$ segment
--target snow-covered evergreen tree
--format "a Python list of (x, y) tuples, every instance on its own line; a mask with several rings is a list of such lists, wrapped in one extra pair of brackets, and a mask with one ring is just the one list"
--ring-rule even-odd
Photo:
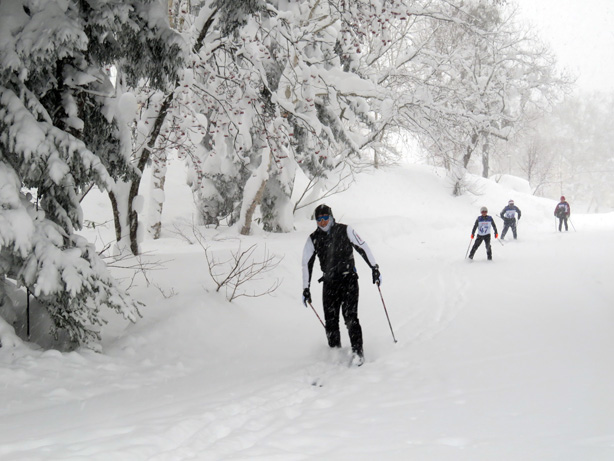
[(28, 289), (48, 310), (56, 326), (67, 330), (72, 339), (82, 344), (93, 343), (100, 336), (97, 329), (102, 323), (100, 308), (108, 307), (135, 321), (138, 303), (125, 295), (112, 278), (93, 247), (75, 233), (82, 226), (82, 213), (79, 202), (82, 193), (93, 183), (104, 189), (115, 187), (114, 178), (129, 177), (136, 173), (125, 155), (129, 142), (121, 113), (122, 105), (109, 75), (111, 65), (130, 83), (147, 78), (160, 87), (173, 78), (179, 54), (172, 32), (165, 23), (165, 2), (157, 0), (110, 2), (102, 0), (81, 1), (75, 0), (13, 0), (0, 2), (0, 278), (10, 278)]

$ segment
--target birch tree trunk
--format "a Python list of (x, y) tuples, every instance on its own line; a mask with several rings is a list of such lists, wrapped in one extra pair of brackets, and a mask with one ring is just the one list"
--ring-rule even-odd
[(159, 239), (161, 235), (163, 206), (165, 198), (165, 182), (168, 162), (168, 158), (166, 150), (160, 150), (155, 156), (153, 163), (152, 177), (149, 208), (149, 233), (153, 239)]
[[(165, 97), (149, 137), (147, 147), (143, 149), (139, 162), (139, 171), (143, 171), (151, 156), (155, 155), (158, 159), (152, 175), (152, 180), (153, 218), (150, 222), (153, 233), (154, 239), (160, 238), (161, 220), (165, 196), (164, 189), (168, 158), (165, 149), (159, 149), (153, 154), (154, 149), (159, 138), (163, 125), (169, 114), (174, 97), (174, 93), (180, 82), (176, 82), (175, 86)], [(207, 34), (219, 9), (215, 9), (204, 23), (192, 51), (197, 54), (202, 47)], [(131, 247), (134, 255), (138, 254), (138, 244), (137, 240), (138, 226), (138, 214), (130, 210), (129, 214), (130, 220)], [(138, 193), (141, 176), (131, 190), (131, 195), (128, 199), (130, 209), (134, 199)], [(175, 4), (173, 11), (178, 15), (181, 1), (173, 2), (169, 0), (169, 5)], [(173, 20), (179, 28), (183, 28), (183, 20), (175, 18)], [(188, 1), (184, 1), (186, 8), (190, 9), (192, 4)]]
[[(138, 212), (134, 207), (136, 198), (138, 194), (142, 178), (142, 174), (155, 146), (165, 119), (170, 108), (175, 93), (171, 92), (166, 95), (161, 106), (149, 136), (149, 140), (146, 147), (142, 149), (137, 157), (138, 161), (136, 168), (137, 172), (133, 179), (125, 182), (117, 181), (114, 189), (108, 193), (112, 202), (117, 242), (119, 250), (124, 251), (128, 246), (134, 255), (139, 255), (138, 236)], [(128, 239), (128, 244), (124, 243)]]
[(129, 194), (129, 183), (122, 182), (118, 180), (112, 190), (107, 191), (110, 199), (112, 207), (114, 222), (116, 237), (116, 251), (120, 254), (126, 253), (130, 247), (128, 208), (128, 202), (127, 198)]
[[(158, 150), (153, 156), (153, 166), (148, 215), (149, 229), (149, 235), (154, 239), (159, 239), (161, 235), (162, 221), (162, 217), (165, 195), (165, 184), (168, 162), (168, 155), (166, 150)], [(191, 13), (191, 0), (168, 0), (168, 10), (169, 22), (173, 29), (181, 32), (185, 32), (185, 15)], [(202, 42), (197, 42), (197, 48), (200, 48)], [(208, 26), (203, 30), (208, 30)]]

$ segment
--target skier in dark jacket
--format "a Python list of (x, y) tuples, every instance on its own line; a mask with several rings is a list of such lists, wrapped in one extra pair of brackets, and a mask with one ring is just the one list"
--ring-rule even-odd
[(558, 229), (560, 233), (564, 222), (566, 232), (568, 229), (568, 221), (570, 214), (570, 204), (566, 201), (565, 196), (561, 196), (560, 201), (557, 205), (555, 209), (554, 214), (559, 220), (559, 224)]
[(469, 259), (473, 259), (476, 251), (483, 241), (485, 242), (488, 260), (492, 260), (492, 250), (490, 242), (491, 238), (491, 227), (494, 231), (495, 235), (495, 239), (498, 238), (498, 233), (495, 222), (491, 216), (487, 215), (488, 211), (486, 207), (481, 207), (481, 215), (476, 220), (471, 232), (471, 239), (473, 239), (477, 228), (478, 235), (469, 255)]
[(372, 270), (373, 283), (381, 284), (379, 268), (368, 246), (350, 226), (335, 222), (331, 208), (326, 205), (320, 205), (314, 210), (318, 228), (308, 238), (304, 247), (302, 263), (303, 275), (303, 302), (307, 307), (307, 302), (311, 303), (310, 284), (316, 254), (323, 274), (319, 281), (323, 281), (323, 306), (327, 339), (330, 348), (341, 348), (339, 324), (339, 314), (341, 310), (347, 328), (353, 353), (352, 364), (361, 365), (364, 361), (362, 332), (357, 313), (359, 293), (358, 277), (353, 256), (353, 249), (360, 254)]
[(514, 205), (514, 200), (509, 200), (508, 205), (501, 211), (500, 216), (504, 221), (504, 227), (501, 236), (501, 240), (504, 240), (506, 234), (509, 228), (512, 228), (513, 238), (517, 239), (516, 215), (519, 222), (521, 215), (521, 211), (518, 207)]

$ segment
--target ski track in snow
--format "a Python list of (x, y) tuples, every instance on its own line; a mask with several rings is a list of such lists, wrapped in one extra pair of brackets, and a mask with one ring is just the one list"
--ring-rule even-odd
[(425, 341), (444, 331), (464, 307), (465, 301), (465, 287), (466, 283), (458, 272), (458, 265), (454, 262), (451, 266), (444, 269), (434, 269), (417, 282), (417, 286), (428, 286), (428, 291), (422, 295), (422, 299), (418, 299), (414, 302), (419, 305), (425, 306), (424, 310), (419, 311), (403, 323), (403, 327), (412, 328), (416, 341)]

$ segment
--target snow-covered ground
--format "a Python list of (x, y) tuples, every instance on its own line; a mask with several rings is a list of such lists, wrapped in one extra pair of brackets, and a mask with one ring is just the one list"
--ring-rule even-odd
[[(270, 296), (236, 299), (230, 304), (211, 282), (202, 247), (180, 236), (191, 236), (191, 198), (182, 187), (169, 188), (163, 239), (144, 242), (145, 261), (159, 263), (161, 267), (137, 278), (131, 292), (146, 304), (141, 311), (143, 318), (134, 326), (112, 316), (104, 332), (103, 353), (44, 351), (26, 343), (0, 348), (0, 458), (4, 460), (273, 460), (594, 461), (614, 459), (614, 307), (614, 239), (614, 214), (583, 215), (571, 213), (575, 232), (554, 232), (554, 200), (539, 199), (518, 191), (511, 179), (497, 183), (477, 179), (472, 187), (477, 194), (454, 198), (442, 173), (418, 165), (364, 174), (353, 188), (328, 200), (338, 221), (352, 225), (369, 244), (382, 269), (382, 292), (398, 344), (393, 342), (378, 290), (372, 283), (367, 265), (357, 256), (361, 285), (360, 314), (364, 335), (366, 362), (361, 368), (347, 368), (345, 356), (328, 351), (322, 326), (312, 311), (302, 306), (300, 264), (303, 245), (316, 222), (300, 218), (293, 233), (280, 235), (262, 234), (239, 239), (234, 231), (209, 229), (204, 231), (211, 253), (223, 257), (230, 249), (258, 244), (257, 255), (266, 251), (283, 259), (277, 268), (254, 287), (261, 290), (278, 278), (282, 285)], [(491, 215), (498, 214), (511, 197), (522, 211), (518, 241), (493, 242), (494, 260), (487, 262), (483, 246), (472, 262), (465, 259), (471, 228), (481, 205), (488, 205)], [(92, 196), (86, 204), (86, 219), (102, 221), (108, 213), (107, 201)], [(320, 287), (313, 283), (314, 306), (320, 309)], [(87, 231), (110, 239), (110, 228)], [(181, 183), (181, 173), (175, 170), (169, 184)], [(347, 346), (347, 335), (342, 324), (342, 338)]]

